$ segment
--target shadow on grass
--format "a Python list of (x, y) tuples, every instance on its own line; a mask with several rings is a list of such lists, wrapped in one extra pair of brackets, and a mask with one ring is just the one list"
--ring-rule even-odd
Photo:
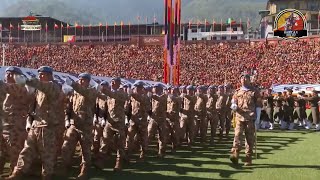
[[(195, 143), (194, 147), (190, 150), (184, 145), (178, 149), (175, 154), (169, 153), (170, 149), (169, 145), (167, 149), (168, 153), (165, 159), (159, 159), (155, 157), (157, 153), (157, 147), (155, 142), (150, 146), (146, 160), (146, 162), (125, 164), (122, 172), (118, 173), (114, 173), (112, 169), (115, 163), (114, 157), (109, 161), (108, 161), (104, 170), (99, 170), (92, 167), (89, 172), (90, 179), (95, 180), (102, 180), (107, 179), (118, 180), (129, 179), (127, 180), (144, 179), (149, 179), (156, 180), (160, 179), (185, 180), (191, 180), (195, 179), (200, 180), (213, 179), (209, 177), (189, 177), (192, 176), (197, 176), (197, 174), (206, 175), (214, 174), (223, 179), (230, 179), (234, 174), (243, 173), (251, 173), (256, 168), (309, 168), (320, 169), (320, 166), (300, 166), (265, 164), (256, 164), (252, 167), (242, 167), (242, 165), (234, 166), (228, 160), (230, 154), (230, 150), (232, 146), (232, 134), (230, 138), (221, 140), (217, 139), (215, 145)], [(303, 135), (309, 133), (302, 131), (290, 131), (290, 133), (297, 133), (296, 137), (285, 137), (279, 136), (276, 134), (284, 131), (260, 131), (258, 134), (258, 159), (267, 159), (265, 155), (269, 155), (283, 150), (290, 145), (304, 140), (304, 137), (297, 137), (299, 134)], [(78, 156), (74, 158), (74, 165), (70, 170), (68, 176), (70, 177), (55, 177), (54, 180), (75, 179), (80, 171), (79, 165), (80, 163), (80, 159)], [(33, 180), (40, 179), (40, 177), (23, 178), (29, 180)], [(139, 155), (135, 154), (132, 159), (137, 159)]]

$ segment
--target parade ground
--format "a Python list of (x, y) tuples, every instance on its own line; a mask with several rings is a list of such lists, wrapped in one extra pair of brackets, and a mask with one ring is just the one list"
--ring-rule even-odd
[[(117, 173), (113, 173), (114, 156), (103, 171), (98, 170), (92, 167), (90, 173), (91, 180), (137, 180), (146, 179), (159, 180), (157, 179), (188, 180), (230, 179), (261, 180), (281, 180), (285, 179), (294, 180), (317, 180), (320, 176), (320, 152), (319, 154), (320, 145), (319, 141), (320, 133), (306, 130), (286, 131), (275, 130), (271, 131), (267, 130), (262, 130), (258, 132), (257, 154), (259, 159), (253, 159), (253, 166), (249, 167), (244, 167), (243, 162), (239, 161), (239, 166), (233, 166), (229, 160), (229, 153), (232, 143), (232, 138), (219, 140), (214, 146), (208, 144), (201, 146), (197, 142), (191, 154), (186, 146), (182, 146), (173, 156), (170, 152), (163, 160), (156, 157), (155, 141), (149, 151), (149, 156), (144, 163), (134, 161), (138, 156), (132, 158), (131, 163), (125, 166), (123, 172)], [(78, 173), (79, 167), (74, 165), (69, 178), (63, 177), (54, 177), (58, 180), (65, 179), (75, 179)], [(80, 163), (80, 158), (75, 157), (75, 165)], [(40, 179), (40, 177), (32, 176), (28, 180)], [(245, 157), (242, 152), (241, 157)]]

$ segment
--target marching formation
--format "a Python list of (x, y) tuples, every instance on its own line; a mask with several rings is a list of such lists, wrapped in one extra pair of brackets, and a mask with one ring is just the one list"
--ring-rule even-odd
[[(8, 180), (21, 179), (30, 172), (33, 164), (39, 161), (42, 165), (42, 179), (47, 180), (52, 179), (54, 174), (65, 176), (72, 164), (72, 160), (76, 147), (80, 145), (82, 161), (78, 179), (88, 179), (88, 169), (92, 165), (103, 170), (105, 164), (111, 157), (112, 153), (116, 151), (116, 162), (113, 171), (122, 171), (124, 161), (129, 161), (133, 153), (140, 151), (139, 161), (144, 161), (146, 156), (149, 143), (156, 137), (158, 141), (158, 158), (164, 158), (169, 146), (173, 154), (184, 141), (191, 149), (196, 138), (200, 138), (201, 143), (206, 143), (208, 127), (210, 123), (210, 144), (214, 145), (218, 129), (220, 138), (228, 136), (231, 128), (232, 120), (234, 120), (235, 135), (230, 159), (234, 164), (238, 163), (239, 153), (242, 148), (241, 137), (244, 131), (246, 142), (246, 160), (245, 165), (251, 165), (255, 135), (255, 121), (258, 129), (261, 115), (262, 125), (268, 116), (271, 125), (273, 121), (273, 114), (286, 122), (291, 122), (290, 118), (286, 120), (285, 112), (294, 111), (285, 105), (278, 110), (273, 105), (271, 94), (263, 94), (251, 84), (249, 75), (240, 75), (241, 88), (234, 90), (230, 85), (210, 86), (175, 86), (165, 87), (159, 83), (150, 88), (141, 81), (137, 81), (132, 85), (121, 85), (121, 78), (113, 78), (110, 84), (104, 80), (98, 87), (90, 87), (91, 75), (87, 73), (80, 74), (76, 82), (68, 77), (64, 83), (74, 89), (67, 92), (53, 77), (53, 68), (44, 65), (38, 69), (38, 78), (28, 79), (18, 67), (8, 67), (6, 71), (5, 82), (0, 81), (0, 102), (4, 104), (0, 112), (2, 130), (0, 168), (2, 174), (5, 162), (9, 161), (11, 171)], [(304, 109), (299, 105), (300, 109), (295, 112), (302, 122), (306, 121), (302, 113)], [(285, 100), (291, 108), (290, 96)], [(262, 97), (266, 97), (266, 104), (262, 101)], [(299, 103), (301, 99), (308, 100), (312, 99), (298, 98)]]

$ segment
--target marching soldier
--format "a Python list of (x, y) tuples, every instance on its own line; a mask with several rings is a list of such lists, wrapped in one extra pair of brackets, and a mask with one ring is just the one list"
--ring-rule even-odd
[(211, 130), (211, 136), (210, 143), (213, 144), (214, 144), (214, 138), (216, 135), (216, 131), (218, 123), (218, 117), (216, 107), (216, 102), (218, 98), (217, 94), (216, 93), (216, 87), (214, 86), (209, 86), (207, 93), (208, 97), (208, 100), (206, 106), (207, 110), (207, 114), (208, 122), (210, 122)]
[(198, 134), (200, 129), (200, 134), (202, 144), (203, 143), (205, 143), (206, 139), (208, 122), (207, 121), (206, 115), (207, 115), (206, 109), (207, 97), (204, 93), (206, 90), (204, 86), (198, 86), (197, 89), (196, 97), (195, 110), (195, 123), (196, 125), (195, 130), (195, 134)]
[(166, 122), (167, 104), (167, 95), (164, 94), (162, 85), (158, 83), (154, 85), (153, 89), (153, 93), (151, 96), (152, 108), (152, 112), (150, 121), (148, 125), (148, 141), (151, 142), (151, 140), (154, 136), (155, 132), (157, 131), (159, 135), (158, 139), (158, 143), (159, 147), (158, 156), (159, 158), (163, 158), (165, 155), (166, 148), (167, 134)]
[(218, 98), (216, 103), (216, 107), (220, 124), (220, 139), (223, 135), (223, 133), (226, 129), (226, 108), (227, 110), (226, 103), (227, 97), (224, 92), (224, 86), (220, 85), (218, 88), (217, 95), (218, 93)]
[(15, 76), (24, 76), (22, 72), (19, 68), (15, 67), (8, 67), (6, 70), (6, 82), (8, 83), (2, 85), (5, 91), (3, 95), (6, 95), (3, 105), (3, 119), (1, 122), (1, 126), (3, 123), (2, 143), (2, 152), (0, 156), (0, 173), (2, 173), (6, 161), (6, 157), (9, 157), (10, 162), (10, 166), (11, 172), (17, 163), (18, 156), (24, 146), (24, 142), (27, 136), (25, 129), (26, 123), (26, 118), (31, 104), (30, 101), (34, 97), (30, 94), (28, 92), (24, 85), (17, 84)]
[(66, 79), (66, 84), (70, 86), (74, 89), (74, 94), (72, 97), (72, 101), (71, 120), (65, 122), (65, 127), (67, 128), (64, 142), (62, 146), (62, 164), (61, 173), (64, 175), (71, 164), (72, 157), (74, 153), (77, 143), (80, 142), (81, 149), (82, 154), (82, 158), (80, 174), (78, 175), (78, 179), (86, 179), (91, 163), (91, 155), (92, 137), (93, 123), (92, 121), (94, 116), (96, 101), (97, 97), (104, 99), (107, 97), (101, 94), (94, 88), (90, 86), (91, 75), (87, 73), (83, 73), (78, 76), (79, 80), (78, 82), (75, 82), (69, 78)]
[(27, 122), (26, 129), (29, 130), (27, 138), (24, 147), (20, 153), (14, 170), (7, 180), (20, 179), (23, 174), (27, 172), (32, 164), (32, 161), (36, 158), (35, 155), (39, 154), (42, 162), (42, 179), (47, 180), (51, 180), (54, 172), (54, 168), (56, 155), (56, 131), (59, 121), (56, 117), (57, 110), (52, 109), (56, 107), (57, 99), (59, 98), (61, 90), (57, 84), (53, 82), (53, 69), (47, 66), (43, 66), (38, 69), (39, 75), (39, 79), (24, 80), (28, 86), (30, 86), (36, 89), (36, 95), (35, 104), (30, 107), (34, 107), (33, 114), (29, 114), (29, 121)]
[[(265, 96), (266, 102), (266, 109), (265, 107), (266, 115), (268, 116), (266, 116), (270, 125), (270, 129), (273, 129), (274, 119), (274, 100), (272, 94), (272, 89), (268, 89)], [(263, 123), (262, 127), (264, 130), (265, 126), (265, 123)]]
[[(318, 93), (315, 89), (312, 93), (312, 97), (304, 97), (303, 99), (310, 102), (311, 106), (311, 111), (313, 123), (314, 124), (317, 126), (315, 127), (318, 132), (320, 130), (319, 119), (319, 104), (318, 104), (320, 99), (318, 95)], [(311, 124), (310, 122), (309, 124)], [(310, 125), (309, 126), (310, 128)]]
[(146, 95), (145, 96), (143, 91), (144, 87), (144, 83), (142, 81), (138, 81), (133, 85), (134, 87), (133, 92), (130, 96), (130, 101), (132, 109), (132, 114), (131, 118), (129, 122), (128, 135), (127, 133), (126, 146), (127, 154), (130, 156), (134, 148), (135, 142), (134, 138), (137, 134), (138, 143), (140, 144), (141, 148), (140, 157), (140, 161), (144, 161), (145, 156), (146, 154), (148, 142), (148, 138), (147, 125), (148, 127), (147, 116), (148, 106), (149, 100)]
[(294, 120), (293, 116), (294, 106), (294, 97), (292, 95), (292, 91), (293, 93), (292, 89), (288, 89), (290, 90), (287, 90), (287, 94), (284, 98), (285, 103), (284, 108), (285, 106), (284, 111), (284, 118), (285, 116), (284, 120), (286, 120), (286, 121), (289, 125), (288, 129), (290, 130), (294, 129)]
[(255, 115), (257, 104), (261, 100), (260, 96), (260, 92), (251, 86), (250, 85), (250, 75), (242, 75), (240, 76), (242, 87), (239, 89), (237, 89), (233, 97), (233, 102), (231, 107), (236, 113), (236, 123), (234, 140), (232, 150), (231, 148), (232, 155), (231, 153), (230, 159), (233, 164), (238, 164), (239, 153), (241, 149), (241, 143), (242, 145), (241, 139), (243, 132), (245, 132), (246, 148), (245, 155), (246, 153), (246, 160), (245, 165), (248, 166), (252, 164), (252, 158), (254, 142), (254, 135), (255, 129), (254, 125)]
[(193, 143), (195, 136), (195, 122), (194, 117), (195, 119), (195, 114), (194, 109), (196, 101), (196, 97), (194, 95), (194, 89), (192, 85), (188, 85), (186, 89), (186, 95), (184, 92), (181, 94), (182, 102), (182, 109), (180, 122), (181, 134), (182, 138), (186, 137), (187, 138), (188, 146), (191, 147)]
[(124, 149), (125, 147), (125, 143), (126, 139), (125, 134), (125, 103), (128, 99), (127, 94), (121, 90), (120, 91), (121, 79), (119, 78), (113, 78), (111, 81), (111, 90), (107, 89), (104, 89), (103, 93), (108, 96), (107, 99), (109, 118), (103, 130), (103, 138), (99, 152), (99, 154), (94, 166), (103, 170), (104, 162), (111, 150), (112, 141), (114, 140), (114, 142), (117, 152), (116, 163), (114, 167), (114, 171), (121, 171), (122, 169), (123, 160), (126, 158)]
[[(96, 158), (97, 154), (98, 155), (102, 139), (103, 128), (104, 128), (109, 118), (107, 100), (105, 99), (97, 98), (96, 109), (96, 111), (94, 119), (94, 129), (93, 148), (93, 152)], [(103, 89), (109, 89), (109, 83), (106, 81), (104, 81), (100, 83), (102, 89), (100, 90), (103, 91), (105, 90)]]
[(179, 114), (181, 106), (181, 99), (179, 96), (179, 91), (178, 87), (172, 87), (171, 90), (170, 94), (168, 95), (167, 106), (167, 121), (168, 129), (170, 134), (172, 145), (172, 152), (175, 152), (178, 145), (179, 145), (180, 141), (180, 129)]

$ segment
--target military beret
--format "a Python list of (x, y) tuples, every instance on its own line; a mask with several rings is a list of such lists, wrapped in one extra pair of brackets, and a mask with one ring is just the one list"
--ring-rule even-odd
[(107, 81), (103, 81), (99, 84), (102, 85), (110, 86), (109, 85), (109, 83)]
[(116, 81), (121, 82), (121, 78), (119, 77), (115, 77), (110, 80), (112, 81)]
[(244, 77), (245, 78), (250, 78), (250, 75), (248, 74), (242, 74), (241, 73), (240, 78)]
[(179, 87), (177, 86), (173, 86), (172, 89), (175, 90), (179, 90)]
[(47, 73), (51, 73), (52, 74), (53, 73), (53, 69), (51, 67), (47, 66), (41, 66), (38, 70), (39, 74), (41, 72)]
[(163, 87), (161, 83), (157, 83), (152, 86), (154, 87), (158, 87), (162, 88)]
[(192, 85), (188, 85), (186, 88), (186, 89), (191, 90), (195, 89), (194, 88)]
[(88, 73), (83, 73), (79, 74), (78, 78), (80, 78), (78, 79), (82, 78), (86, 79), (91, 80), (91, 75)]
[(141, 87), (142, 86), (143, 88), (144, 84), (142, 81), (137, 81), (132, 85), (136, 87)]
[(211, 86), (210, 85), (208, 89), (216, 89), (216, 86), (212, 85)]
[(7, 71), (20, 74), (24, 74), (23, 73), (20, 68), (12, 66), (9, 67), (4, 71), (8, 72)]

